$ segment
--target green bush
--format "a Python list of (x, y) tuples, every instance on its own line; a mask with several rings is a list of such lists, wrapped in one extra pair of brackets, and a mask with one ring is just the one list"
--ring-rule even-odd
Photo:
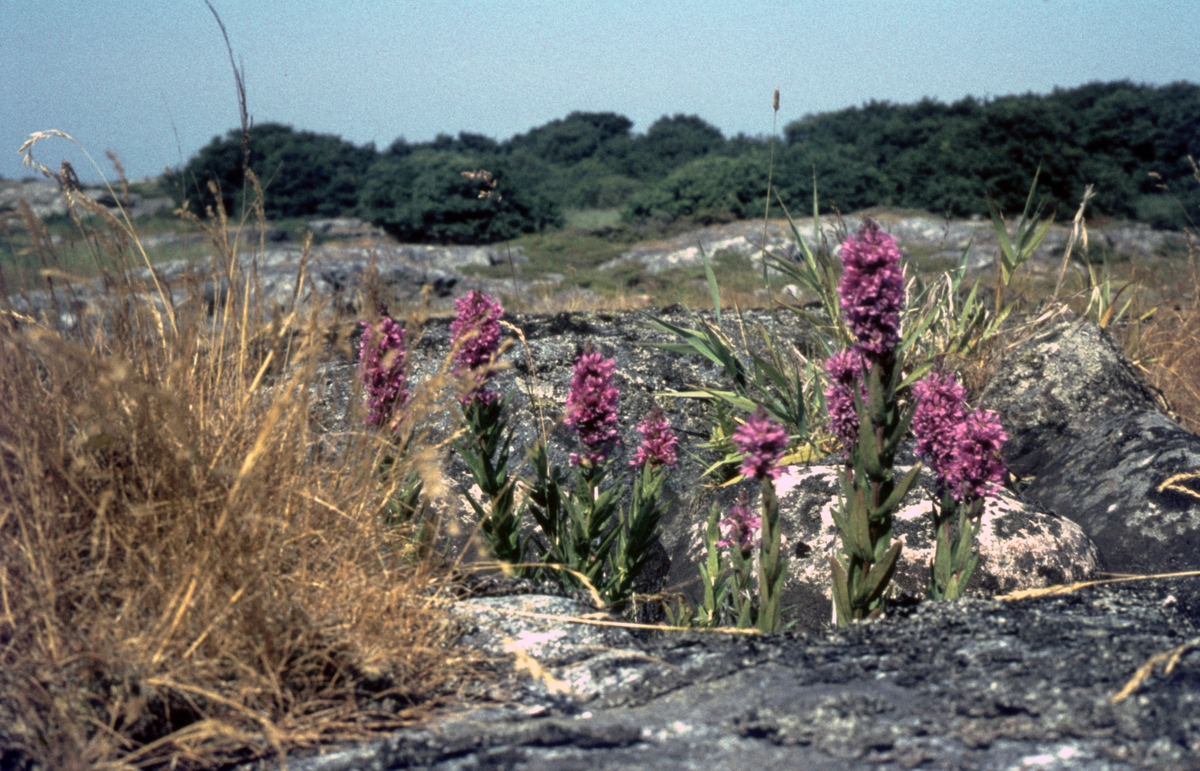
[[(471, 244), (492, 243), (562, 225), (563, 219), (558, 207), (546, 198), (513, 183), (517, 175), (508, 173), (509, 167), (503, 158), (419, 149), (407, 155), (385, 154), (369, 169), (361, 191), (358, 210), (361, 216), (382, 227), (402, 241)], [(486, 171), (491, 178), (476, 175), (478, 171)]]
[(702, 212), (728, 212), (741, 219), (751, 218), (762, 215), (767, 187), (769, 161), (765, 155), (757, 154), (733, 158), (714, 155), (695, 160), (674, 171), (664, 180), (633, 196), (622, 214), (627, 220), (634, 221), (656, 218), (675, 219), (694, 216)]
[[(358, 147), (335, 136), (295, 130), (289, 126), (267, 123), (250, 128), (250, 166), (265, 189), (264, 207), (268, 218), (338, 216), (351, 212), (357, 204), (359, 188), (367, 170), (377, 155), (373, 146)], [(217, 181), (226, 213), (234, 214), (241, 209), (243, 200), (254, 197), (254, 191), (247, 191), (243, 170), (241, 130), (232, 130), (224, 138), (216, 137), (186, 164), (182, 172), (184, 195), (198, 215), (206, 206), (215, 206), (216, 201), (208, 186), (210, 180)]]

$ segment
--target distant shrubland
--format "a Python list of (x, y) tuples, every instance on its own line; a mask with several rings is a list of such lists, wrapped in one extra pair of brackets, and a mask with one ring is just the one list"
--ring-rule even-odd
[[(639, 135), (628, 118), (611, 112), (574, 112), (503, 141), (467, 132), (411, 145), (401, 137), (383, 151), (275, 123), (250, 128), (250, 164), (267, 184), (268, 217), (358, 215), (408, 241), (461, 242), (495, 241), (562, 225), (564, 209), (618, 209), (626, 221), (719, 220), (761, 215), (771, 148), (770, 137), (726, 136), (696, 115), (664, 116)], [(1087, 184), (1095, 184), (1094, 215), (1141, 220), (1162, 228), (1183, 226), (1185, 210), (1200, 204), (1200, 191), (1183, 181), (1192, 174), (1187, 156), (1200, 156), (1200, 85), (1183, 82), (1158, 87), (1121, 82), (1091, 84), (1050, 93), (964, 99), (948, 104), (930, 98), (906, 106), (877, 101), (839, 111), (809, 115), (787, 124), (775, 149), (773, 189), (790, 209), (810, 212), (814, 173), (821, 191), (821, 209), (850, 211), (884, 204), (957, 215), (986, 214), (988, 195), (1005, 211), (1020, 211), (1039, 164), (1038, 193), (1050, 208), (1073, 211)], [(181, 193), (197, 211), (216, 202), (208, 183), (216, 181), (225, 210), (236, 211), (246, 194), (242, 177), (242, 136), (239, 128), (206, 146), (180, 170)]]

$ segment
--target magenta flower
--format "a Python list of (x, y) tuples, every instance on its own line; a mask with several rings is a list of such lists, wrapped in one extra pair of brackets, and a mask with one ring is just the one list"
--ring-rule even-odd
[[(457, 374), (474, 371), (490, 363), (497, 350), (501, 335), (500, 320), (504, 312), (500, 303), (482, 292), (472, 290), (466, 296), (455, 300), (456, 318), (451, 324), (452, 343), (455, 348), (454, 358)], [(462, 397), (464, 402), (476, 399), (486, 403), (498, 398), (498, 394), (483, 388), (493, 372), (485, 370), (475, 375), (473, 389)]]
[(761, 539), (761, 532), (762, 520), (761, 515), (754, 513), (749, 507), (744, 491), (727, 517), (718, 523), (723, 538), (715, 544), (721, 548), (729, 548), (735, 545), (744, 553), (749, 552)]
[(989, 410), (976, 410), (966, 416), (963, 422), (958, 425), (954, 433), (954, 448), (943, 475), (952, 496), (957, 500), (987, 497), (996, 495), (1005, 472), (1005, 466), (1000, 455), (1000, 449), (1008, 438), (996, 414)]
[(912, 429), (917, 440), (917, 455), (928, 458), (935, 473), (956, 500), (994, 496), (1006, 470), (998, 451), (1009, 438), (994, 412), (982, 410), (967, 413), (965, 398), (966, 393), (953, 374), (934, 372), (913, 386), (914, 394), (919, 401), (912, 422)]
[(652, 466), (678, 466), (676, 450), (677, 439), (663, 411), (656, 405), (650, 413), (637, 427), (643, 438), (630, 465), (638, 467), (642, 467), (648, 464)]
[(581, 454), (571, 453), (570, 458), (571, 465), (598, 464), (604, 461), (618, 439), (617, 423), (618, 419), (617, 411), (619, 392), (612, 382), (616, 362), (612, 359), (606, 359), (589, 345), (575, 360), (572, 379), (566, 405), (565, 423), (573, 429), (587, 450)]
[(901, 254), (894, 238), (881, 230), (874, 221), (867, 219), (856, 235), (847, 239), (842, 245), (840, 256), (844, 269), (839, 288), (840, 304), (848, 326), (857, 338), (861, 349), (876, 358), (891, 352), (900, 341), (900, 315), (905, 299), (903, 274), (899, 263)]
[(393, 413), (403, 408), (408, 398), (405, 366), (407, 353), (404, 342), (405, 331), (381, 309), (379, 318), (374, 325), (361, 321), (363, 329), (360, 345), (359, 375), (364, 385), (368, 401), (367, 424), (380, 426), (391, 420)]
[(918, 401), (911, 425), (916, 441), (916, 452), (919, 456), (929, 458), (934, 469), (940, 471), (947, 468), (956, 443), (955, 432), (961, 425), (966, 413), (966, 392), (952, 373), (940, 373), (935, 371), (914, 385), (913, 392)]
[(761, 480), (768, 476), (772, 479), (778, 478), (784, 472), (777, 465), (788, 445), (788, 435), (786, 430), (767, 415), (761, 406), (733, 434), (733, 441), (744, 457), (740, 472), (747, 477), (753, 477)]
[(828, 359), (825, 366), (831, 382), (825, 392), (826, 406), (830, 416), (830, 429), (847, 447), (858, 440), (859, 418), (854, 396), (854, 389), (856, 383), (861, 400), (865, 403), (867, 399), (867, 390), (865, 374), (866, 362), (860, 349), (856, 346), (838, 352)]

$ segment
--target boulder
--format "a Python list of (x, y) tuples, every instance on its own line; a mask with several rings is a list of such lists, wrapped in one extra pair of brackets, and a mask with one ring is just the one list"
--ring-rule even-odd
[(1107, 331), (1088, 320), (1066, 314), (1004, 356), (981, 396), (982, 405), (997, 412), (1010, 437), (1002, 451), (1008, 469), (1022, 478), (1040, 475), (1062, 451), (1105, 421), (1135, 410), (1155, 410), (1160, 405), (1153, 390), (1140, 379), (1123, 350)]
[[(968, 596), (991, 597), (1017, 591), (1090, 579), (1098, 568), (1097, 550), (1076, 523), (1044, 513), (1004, 490), (985, 504), (977, 546), (980, 560), (968, 590)], [(828, 465), (790, 466), (775, 484), (780, 503), (781, 527), (789, 562), (782, 600), (787, 619), (796, 621), (799, 628), (818, 630), (830, 624), (832, 613), (830, 556), (841, 553), (842, 547), (832, 513), (839, 496), (838, 468)], [(894, 515), (894, 537), (904, 543), (893, 580), (893, 597), (902, 601), (923, 598), (934, 550), (931, 516), (936, 479), (926, 468)], [(678, 533), (676, 521), (664, 536), (672, 557), (667, 582), (668, 586), (692, 586), (686, 593), (693, 605), (703, 598), (696, 579), (703, 555), (704, 518), (698, 514), (688, 518), (685, 533)], [(730, 506), (735, 493), (727, 490), (718, 505)], [(907, 464), (898, 465), (898, 473), (906, 473), (914, 459), (909, 451)], [(746, 490), (757, 490), (757, 483), (745, 482)]]
[[(1200, 578), (1093, 587), (1063, 595), (1008, 602), (978, 599), (921, 604), (885, 618), (822, 634), (740, 635), (714, 633), (607, 636), (612, 627), (590, 627), (589, 608), (552, 596), (466, 598), (460, 608), (472, 641), (511, 640), (508, 651), (494, 662), (494, 686), (468, 703), (373, 741), (290, 752), (286, 767), (298, 771), (349, 771), (353, 769), (637, 769), (683, 771), (788, 768), (858, 771), (919, 768), (1183, 771), (1200, 765), (1200, 721), (1196, 720), (1200, 667), (1195, 618), (1182, 613), (1175, 596), (1200, 591)], [(1140, 665), (1173, 652), (1178, 655), (1168, 673), (1161, 663), (1129, 687)], [(576, 614), (574, 623), (536, 625), (559, 612)], [(546, 689), (546, 682), (582, 685), (582, 691)], [(261, 761), (240, 768), (261, 770), (283, 766)]]
[(1049, 510), (1078, 524), (1097, 546), (1103, 569), (1117, 573), (1149, 574), (1200, 569), (1200, 436), (1194, 435), (1156, 411), (1143, 409), (1111, 417), (1076, 441), (1061, 447), (1045, 464), (1025, 492)]

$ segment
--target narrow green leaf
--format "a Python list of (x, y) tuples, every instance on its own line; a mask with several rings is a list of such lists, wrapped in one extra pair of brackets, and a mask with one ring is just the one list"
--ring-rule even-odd
[(849, 595), (848, 582), (846, 571), (836, 556), (830, 555), (832, 579), (832, 591), (836, 613), (838, 626), (846, 626), (852, 617)]
[(889, 583), (894, 572), (897, 560), (902, 548), (902, 542), (897, 541), (888, 550), (880, 561), (873, 566), (865, 578), (858, 594), (869, 604), (881, 598), (887, 590)]
[(917, 463), (906, 473), (894, 487), (891, 493), (879, 506), (875, 512), (876, 517), (881, 513), (894, 511), (906, 495), (917, 478), (921, 469), (921, 463)]

